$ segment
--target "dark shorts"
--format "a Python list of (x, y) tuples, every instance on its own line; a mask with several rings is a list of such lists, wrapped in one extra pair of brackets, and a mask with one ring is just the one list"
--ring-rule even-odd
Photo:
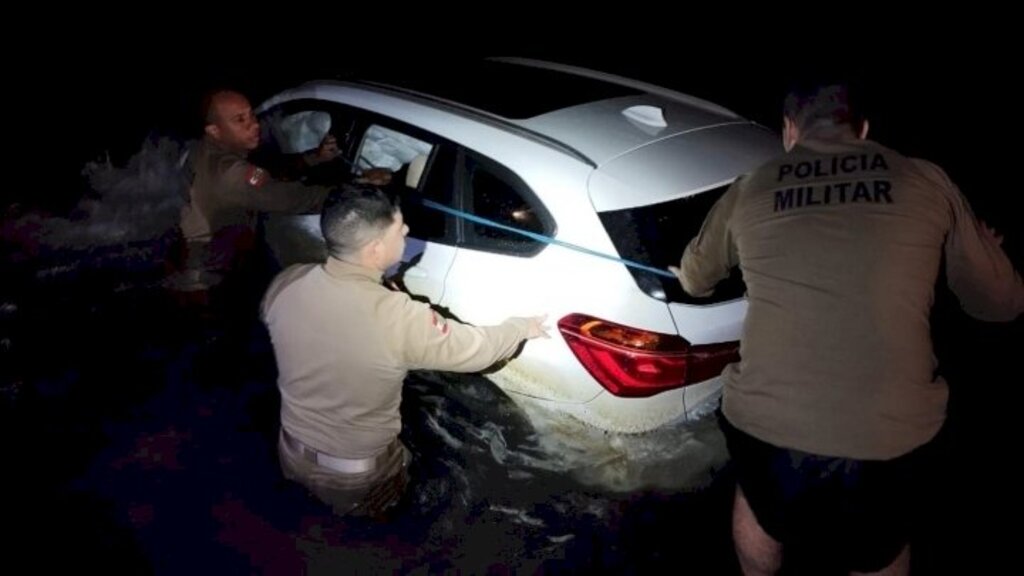
[(935, 440), (903, 456), (890, 460), (858, 460), (823, 456), (776, 447), (733, 427), (720, 412), (719, 418), (740, 486), (760, 526), (770, 535), (788, 548), (797, 547), (814, 550), (817, 555), (843, 560), (848, 570), (876, 571), (890, 564), (909, 541), (916, 481), (921, 481), (935, 458)]

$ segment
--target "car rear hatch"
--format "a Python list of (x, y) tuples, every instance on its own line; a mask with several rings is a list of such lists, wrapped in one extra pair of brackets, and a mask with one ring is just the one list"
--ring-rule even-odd
[[(697, 129), (641, 146), (599, 166), (588, 183), (591, 199), (621, 258), (663, 270), (678, 262), (688, 241), (697, 234), (708, 211), (734, 179), (782, 151), (778, 139), (762, 127), (746, 122)], [(668, 334), (620, 324), (586, 314), (571, 314), (558, 320), (559, 330), (578, 360), (603, 387), (616, 396), (645, 397), (708, 380), (720, 374), (725, 365), (738, 359), (738, 342), (746, 309), (743, 283), (738, 274), (718, 286), (712, 298), (694, 299), (683, 292), (677, 279), (632, 266), (628, 268), (640, 290), (666, 303), (678, 333)]]
[[(663, 270), (678, 263), (687, 243), (698, 233), (706, 215), (734, 179), (782, 152), (780, 139), (770, 131), (754, 123), (742, 122), (695, 130), (640, 147), (600, 166), (594, 173), (589, 184), (591, 200), (621, 257)], [(680, 336), (695, 344), (738, 339), (746, 302), (741, 299), (745, 289), (738, 272), (718, 286), (710, 298), (696, 299), (685, 294), (677, 280), (632, 267), (630, 272), (641, 290), (652, 297), (667, 302)]]

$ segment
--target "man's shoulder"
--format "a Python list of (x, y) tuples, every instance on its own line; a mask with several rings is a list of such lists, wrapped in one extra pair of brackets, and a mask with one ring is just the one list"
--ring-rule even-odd
[(374, 312), (378, 319), (386, 319), (388, 326), (399, 332), (404, 333), (419, 323), (424, 322), (429, 323), (439, 316), (430, 304), (415, 298), (403, 291), (394, 289), (381, 285), (375, 285), (374, 290)]
[(458, 326), (460, 324), (426, 302), (413, 298), (408, 293), (381, 287), (389, 293), (381, 298), (376, 309), (376, 319), (380, 330), (400, 349), (410, 345), (418, 347), (438, 337), (445, 337), (451, 332), (453, 323)]
[(411, 298), (409, 294), (400, 290), (393, 289), (383, 285), (375, 285), (374, 290), (379, 300), (381, 312), (392, 315), (407, 315), (414, 314), (421, 308), (429, 308), (429, 305), (422, 303)]
[(946, 172), (939, 166), (933, 162), (925, 159), (908, 157), (906, 159), (908, 164), (921, 173), (930, 179), (945, 185), (952, 184)]
[(205, 144), (206, 149), (198, 154), (201, 159), (197, 165), (197, 170), (208, 170), (208, 178), (215, 182), (237, 188), (258, 188), (273, 180), (268, 170), (251, 162), (247, 156), (238, 152), (226, 150), (210, 144)]
[(287, 289), (294, 284), (314, 271), (320, 264), (297, 264), (290, 266), (279, 273), (275, 277), (271, 282), (264, 297), (264, 308), (268, 307)]
[(203, 138), (196, 144), (194, 154), (196, 158), (197, 165), (201, 165), (217, 171), (222, 172), (237, 164), (248, 164), (249, 160), (246, 154), (224, 148), (211, 141), (209, 138)]
[(946, 195), (957, 194), (959, 190), (955, 184), (944, 169), (932, 161), (921, 158), (906, 156), (885, 148), (891, 157), (897, 157), (903, 161), (903, 175), (926, 182), (933, 189)]
[(738, 188), (748, 186), (752, 183), (767, 180), (775, 180), (778, 174), (781, 165), (793, 162), (793, 156), (783, 151), (769, 158), (747, 172), (739, 176), (733, 183), (733, 187)]

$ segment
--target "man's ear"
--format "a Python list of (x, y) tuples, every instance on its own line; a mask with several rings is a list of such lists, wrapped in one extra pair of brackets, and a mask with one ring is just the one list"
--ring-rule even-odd
[(861, 125), (860, 132), (858, 137), (862, 140), (866, 139), (867, 135), (869, 131), (869, 123), (867, 119), (863, 119)]
[(794, 121), (784, 115), (783, 122), (783, 141), (784, 149), (788, 152), (794, 147), (800, 136), (799, 129)]
[(369, 257), (371, 262), (377, 263), (382, 261), (384, 256), (384, 244), (380, 238), (377, 238), (370, 242), (365, 248)]
[(206, 124), (204, 128), (204, 132), (215, 140), (219, 140), (221, 136), (221, 132), (219, 127), (212, 123), (210, 124)]

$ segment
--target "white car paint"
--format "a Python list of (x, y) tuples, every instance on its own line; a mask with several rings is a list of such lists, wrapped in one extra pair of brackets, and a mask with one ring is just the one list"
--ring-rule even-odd
[[(261, 111), (292, 100), (312, 99), (336, 102), (411, 125), (491, 159), (518, 176), (549, 211), (557, 225), (556, 239), (612, 256), (619, 254), (597, 212), (648, 205), (702, 192), (725, 184), (781, 150), (778, 139), (767, 131), (716, 105), (656, 87), (646, 94), (583, 104), (521, 120), (499, 119), (488, 113), (370, 85), (327, 81), (309, 84), (281, 93), (260, 106)], [(548, 314), (550, 325), (569, 313), (582, 313), (643, 330), (680, 335), (694, 345), (738, 340), (747, 304), (743, 299), (709, 305), (669, 303), (644, 294), (624, 264), (552, 244), (529, 256), (516, 256), (429, 242), (410, 241), (405, 258), (420, 257), (402, 276), (408, 290), (452, 311), (461, 320), (476, 324), (496, 323), (510, 316)], [(550, 339), (530, 340), (519, 356), (488, 376), (517, 402), (533, 402), (610, 431), (641, 432), (707, 410), (701, 406), (721, 389), (718, 378), (644, 398), (621, 398), (606, 391), (578, 361), (557, 329)], [(277, 235), (299, 219), (279, 218), (274, 221)], [(308, 219), (304, 226), (291, 225), (292, 233), (312, 237)], [(542, 137), (531, 137), (515, 127), (525, 128)]]

